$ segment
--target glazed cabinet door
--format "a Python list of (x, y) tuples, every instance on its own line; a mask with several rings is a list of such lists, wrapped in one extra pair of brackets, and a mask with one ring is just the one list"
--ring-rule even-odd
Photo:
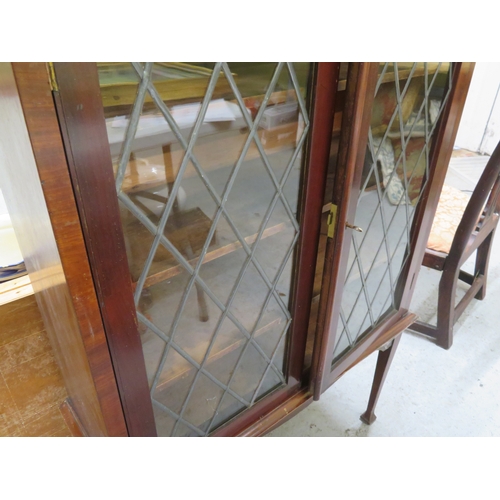
[[(317, 86), (318, 68), (311, 63), (130, 63), (58, 64), (53, 65), (57, 84), (55, 98), (91, 263), (127, 424), (130, 435), (196, 436), (237, 434), (296, 395), (298, 404), (310, 398), (303, 389), (305, 337), (308, 318), (299, 305), (310, 301), (311, 271), (300, 274), (299, 269), (313, 269), (315, 251), (309, 248), (317, 238), (303, 220), (318, 220), (324, 170), (312, 168), (308, 160), (312, 102)], [(328, 98), (331, 102), (336, 89), (329, 84)], [(329, 79), (335, 81), (335, 66), (330, 65)]]
[(344, 75), (345, 99), (337, 162), (335, 166), (333, 188), (324, 200), (330, 202), (329, 235), (324, 248), (326, 257), (322, 283), (318, 329), (324, 334), (316, 352), (318, 369), (314, 389), (316, 398), (347, 370), (376, 349), (386, 346), (416, 319), (407, 311), (430, 229), (429, 213), (436, 202), (447, 165), (443, 152), (450, 157), (459, 117), (457, 112), (463, 107), (465, 80), (470, 79), (471, 71), (469, 65), (444, 63), (350, 63)]

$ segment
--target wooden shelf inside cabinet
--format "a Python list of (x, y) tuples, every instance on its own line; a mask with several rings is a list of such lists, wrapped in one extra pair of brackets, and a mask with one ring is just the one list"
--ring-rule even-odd
[[(208, 82), (213, 72), (208, 68), (180, 62), (163, 62), (154, 64), (152, 72), (152, 80), (161, 98), (169, 103), (176, 102), (187, 102), (197, 99), (202, 99), (205, 94)], [(132, 105), (136, 98), (138, 83), (138, 78), (131, 63), (107, 62), (105, 63), (97, 63), (99, 73), (101, 97), (107, 114), (118, 108)], [(231, 94), (230, 86), (223, 72), (221, 71), (213, 94), (214, 98), (222, 98)], [(146, 108), (154, 102), (148, 93), (145, 98)]]
[(0, 284), (0, 306), (8, 303), (22, 298), (34, 294), (29, 276), (24, 276), (19, 278), (8, 281)]

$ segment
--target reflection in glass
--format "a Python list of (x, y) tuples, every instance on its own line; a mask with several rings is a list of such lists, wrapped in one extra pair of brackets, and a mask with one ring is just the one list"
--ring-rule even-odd
[(311, 64), (240, 63), (100, 63), (98, 68), (108, 135), (143, 349), (159, 435), (206, 435), (285, 382), (284, 361), (286, 335), (292, 318), (288, 309), (292, 275), (292, 263), (299, 230), (297, 210), (303, 146), (309, 125), (305, 100)]

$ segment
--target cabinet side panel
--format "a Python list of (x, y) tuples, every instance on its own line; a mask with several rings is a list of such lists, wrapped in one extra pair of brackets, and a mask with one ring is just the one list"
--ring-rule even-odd
[(3, 62), (0, 66), (0, 149), (1, 156), (0, 165), (3, 189), (16, 234), (48, 334), (62, 372), (71, 399), (87, 432), (92, 435), (103, 436), (107, 433), (79, 330), (79, 327), (55, 239), (36, 167), (11, 65)]
[(47, 75), (47, 69), (45, 63), (13, 63), (13, 69), (43, 192), (50, 215), (52, 227), (59, 252), (69, 292), (71, 296), (85, 351), (78, 353), (87, 357), (108, 435), (123, 436), (127, 434), (126, 428), (99, 308), (82, 233), (56, 114)]

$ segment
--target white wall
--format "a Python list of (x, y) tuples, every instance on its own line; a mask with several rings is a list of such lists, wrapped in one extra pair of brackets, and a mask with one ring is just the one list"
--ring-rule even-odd
[(491, 154), (494, 148), (500, 139), (500, 62), (481, 62), (476, 64), (455, 144), (458, 147), (477, 152)]
[(4, 198), (2, 194), (2, 192), (0, 189), (0, 216), (4, 214), (7, 214), (8, 212)]

